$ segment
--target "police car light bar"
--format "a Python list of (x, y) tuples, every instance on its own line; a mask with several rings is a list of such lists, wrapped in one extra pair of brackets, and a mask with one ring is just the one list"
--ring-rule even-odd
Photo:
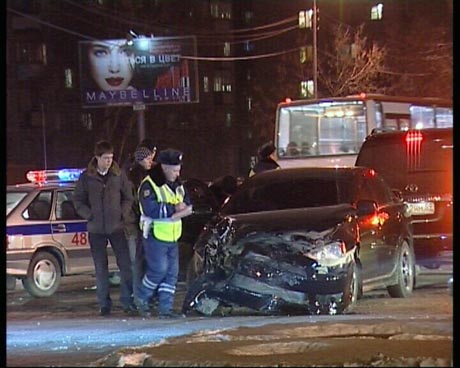
[(61, 169), (59, 170), (45, 170), (31, 171), (27, 172), (26, 177), (30, 182), (38, 183), (49, 182), (62, 182), (77, 181), (84, 169)]

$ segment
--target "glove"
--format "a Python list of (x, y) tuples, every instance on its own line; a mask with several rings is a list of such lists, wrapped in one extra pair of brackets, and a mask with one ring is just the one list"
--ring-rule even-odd
[(149, 232), (151, 228), (152, 222), (153, 224), (153, 219), (147, 216), (143, 215), (141, 215), (140, 220), (140, 227), (142, 231), (143, 235), (143, 236), (146, 240), (148, 237)]

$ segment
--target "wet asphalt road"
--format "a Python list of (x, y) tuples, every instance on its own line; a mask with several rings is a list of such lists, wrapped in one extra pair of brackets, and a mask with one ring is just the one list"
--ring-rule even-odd
[[(160, 320), (155, 318), (144, 320), (137, 316), (126, 316), (117, 302), (118, 290), (115, 286), (111, 290), (115, 308), (110, 318), (99, 317), (95, 293), (91, 288), (94, 284), (93, 276), (76, 276), (65, 278), (58, 292), (50, 298), (36, 299), (31, 297), (17, 284), (17, 290), (7, 292), (7, 349), (6, 366), (87, 366), (98, 359), (124, 346), (136, 346), (154, 342), (203, 330), (225, 329), (241, 326), (261, 326), (275, 323), (330, 322), (333, 317), (335, 322), (351, 320), (376, 320), (388, 318), (412, 318), (419, 316), (427, 320), (438, 318), (439, 306), (443, 306), (448, 317), (452, 303), (452, 299), (447, 290), (447, 275), (434, 273), (420, 278), (412, 299), (390, 299), (384, 289), (369, 293), (358, 303), (358, 307), (353, 315), (341, 316), (309, 316), (287, 317), (259, 316), (237, 316), (218, 318), (192, 316), (182, 320)], [(185, 289), (183, 284), (179, 284), (176, 300), (176, 310), (180, 309), (184, 295)]]

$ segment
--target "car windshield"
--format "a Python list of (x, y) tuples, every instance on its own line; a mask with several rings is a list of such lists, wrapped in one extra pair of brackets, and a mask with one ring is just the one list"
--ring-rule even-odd
[(26, 197), (28, 193), (26, 192), (21, 192), (15, 191), (13, 192), (7, 192), (7, 200), (6, 213), (7, 217), (8, 215), (13, 209), (17, 207), (20, 202)]
[(327, 206), (342, 203), (347, 203), (350, 196), (346, 185), (341, 184), (341, 179), (334, 177), (327, 178), (311, 177), (306, 178), (300, 178), (293, 180), (276, 181), (257, 186), (248, 186), (238, 191), (231, 198), (221, 211), (225, 214), (235, 214), (265, 211)]

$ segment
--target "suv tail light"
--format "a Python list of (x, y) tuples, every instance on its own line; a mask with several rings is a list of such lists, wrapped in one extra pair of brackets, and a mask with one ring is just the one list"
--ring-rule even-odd
[(419, 131), (408, 131), (405, 137), (406, 149), (407, 167), (413, 169), (414, 169), (420, 166), (420, 160), (421, 144), (423, 140), (423, 134)]

